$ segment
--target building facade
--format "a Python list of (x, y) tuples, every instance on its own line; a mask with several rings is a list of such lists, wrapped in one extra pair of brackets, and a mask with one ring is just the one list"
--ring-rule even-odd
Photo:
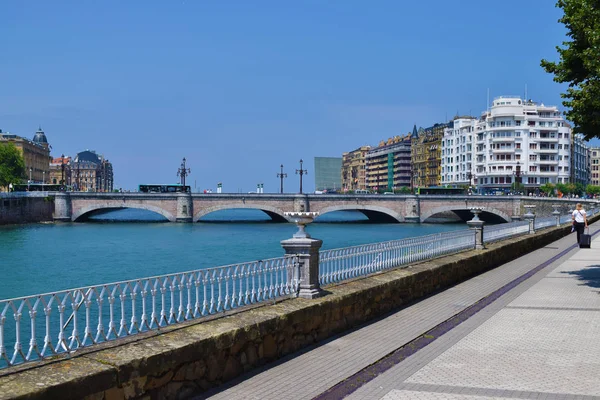
[(41, 128), (34, 134), (33, 141), (10, 133), (3, 133), (0, 129), (0, 142), (9, 142), (14, 144), (24, 159), (26, 176), (25, 180), (34, 183), (47, 183), (49, 178), (50, 163), (51, 159), (50, 154), (49, 144), (44, 133)]
[(320, 191), (336, 191), (341, 190), (342, 186), (341, 176), (342, 164), (342, 158), (338, 157), (315, 157), (314, 160), (315, 182), (315, 190)]
[(448, 123), (437, 123), (430, 127), (425, 129), (413, 127), (413, 132), (411, 136), (411, 149), (412, 179), (413, 187), (422, 187), (439, 186), (441, 183), (441, 143), (445, 130), (452, 125)]
[(48, 181), (49, 184), (55, 184), (71, 186), (72, 185), (71, 178), (71, 157), (67, 157), (63, 156), (56, 158), (54, 158), (50, 164), (50, 177)]
[(96, 154), (94, 151), (87, 150), (77, 154), (71, 165), (71, 178), (73, 189), (77, 191), (100, 192), (113, 192), (113, 171), (112, 164), (101, 155)]
[(378, 146), (369, 150), (366, 155), (366, 183), (367, 189), (374, 191), (392, 191), (401, 187), (409, 187), (411, 180), (411, 135), (396, 136), (385, 141), (381, 141)]
[(466, 186), (472, 186), (475, 173), (473, 155), (475, 132), (478, 121), (475, 117), (456, 117), (444, 131), (444, 136), (442, 141), (441, 160), (441, 184), (455, 187)]
[(539, 193), (539, 186), (549, 183), (568, 183), (571, 176), (571, 130), (555, 106), (547, 106), (529, 101), (525, 101), (518, 97), (497, 97), (493, 102), (490, 110), (483, 113), (475, 128), (475, 163), (474, 180), (480, 192), (492, 194), (506, 193), (516, 189), (529, 193)]
[(361, 147), (350, 152), (343, 153), (342, 158), (341, 175), (342, 187), (344, 191), (363, 190), (367, 189), (366, 180), (366, 156), (371, 147), (372, 146), (361, 146)]
[(590, 171), (590, 164), (589, 149), (584, 138), (584, 134), (572, 134), (571, 153), (571, 182), (583, 184), (585, 186), (589, 183)]
[(589, 149), (590, 169), (590, 184), (596, 186), (600, 186), (600, 147), (594, 147)]

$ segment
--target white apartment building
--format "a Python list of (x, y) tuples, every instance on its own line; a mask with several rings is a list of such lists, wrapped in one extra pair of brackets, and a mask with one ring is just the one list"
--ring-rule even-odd
[(494, 99), (489, 111), (484, 112), (479, 120), (471, 118), (461, 118), (455, 119), (453, 128), (445, 131), (442, 150), (442, 183), (450, 185), (468, 184), (470, 175), (478, 193), (485, 194), (497, 194), (510, 192), (515, 182), (522, 184), (526, 193), (539, 193), (539, 187), (547, 183), (568, 183), (570, 178), (571, 130), (556, 106), (547, 106), (524, 100), (517, 96), (503, 96)]
[(441, 163), (441, 181), (442, 185), (473, 185), (474, 173), (473, 154), (474, 144), (474, 135), (478, 120), (472, 117), (457, 117), (449, 123), (449, 127), (444, 130), (444, 135), (442, 140)]

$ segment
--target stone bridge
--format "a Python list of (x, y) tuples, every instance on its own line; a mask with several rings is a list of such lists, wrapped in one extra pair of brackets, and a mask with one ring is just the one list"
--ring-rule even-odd
[[(536, 205), (536, 215), (549, 216), (553, 210), (552, 204), (560, 204), (560, 211), (564, 213), (573, 208), (579, 199), (565, 199), (512, 196), (497, 196), (371, 195), (256, 194), (191, 194), (187, 193), (165, 194), (137, 193), (106, 193), (58, 192), (51, 194), (55, 199), (54, 219), (58, 221), (83, 221), (92, 214), (104, 211), (127, 208), (143, 209), (160, 214), (172, 222), (196, 222), (206, 215), (216, 211), (245, 208), (261, 210), (271, 217), (273, 221), (287, 222), (283, 212), (298, 211), (315, 211), (324, 214), (336, 211), (360, 211), (373, 222), (425, 222), (437, 217), (448, 216), (450, 212), (464, 220), (472, 219), (470, 207), (484, 207), (481, 217), (488, 222), (508, 222), (514, 219), (519, 219), (524, 213), (524, 204)], [(591, 204), (597, 204), (595, 200), (584, 201), (587, 209)]]

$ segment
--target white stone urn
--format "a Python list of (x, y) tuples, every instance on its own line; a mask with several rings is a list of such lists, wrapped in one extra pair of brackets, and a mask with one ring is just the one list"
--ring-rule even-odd
[(320, 214), (317, 212), (285, 212), (284, 215), (290, 222), (294, 222), (299, 228), (297, 232), (293, 236), (293, 238), (312, 238), (305, 230), (305, 226), (313, 222), (313, 220)]
[(484, 207), (478, 207), (472, 206), (474, 207), (470, 207), (470, 210), (474, 216), (472, 220), (473, 221), (480, 221), (479, 214), (483, 213)]

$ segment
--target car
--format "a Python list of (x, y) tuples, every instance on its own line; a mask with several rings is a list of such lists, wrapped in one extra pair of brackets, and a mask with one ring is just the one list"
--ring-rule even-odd
[(394, 195), (394, 193), (392, 192), (385, 192), (382, 194), (387, 195)]

